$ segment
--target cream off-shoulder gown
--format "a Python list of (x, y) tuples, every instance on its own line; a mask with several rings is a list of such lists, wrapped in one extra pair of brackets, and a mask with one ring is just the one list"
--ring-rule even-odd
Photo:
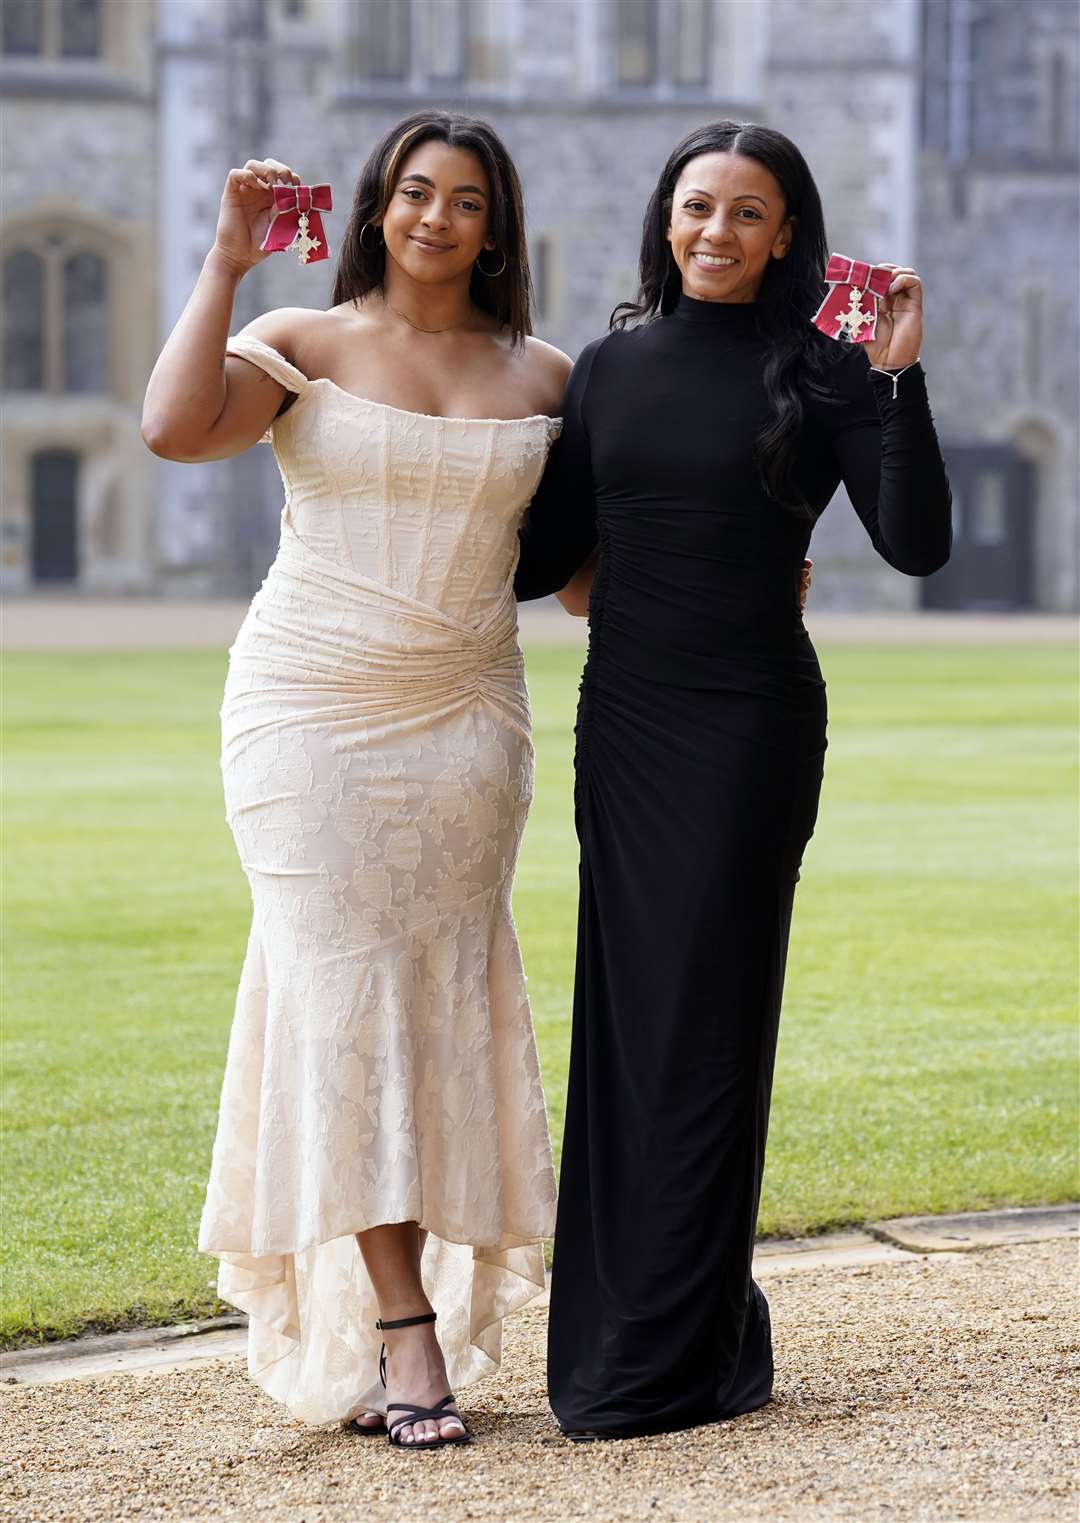
[(286, 489), (280, 549), (233, 645), (222, 713), (225, 808), (253, 894), (253, 923), (232, 1030), (199, 1247), (220, 1260), (219, 1294), (250, 1315), (249, 1367), (252, 1378), (300, 1419), (316, 1424), (383, 1407), (376, 1301), (353, 1233), (381, 1224), (415, 1220), (428, 1232), (422, 1263), (452, 1386), (457, 1391), (498, 1367), (502, 1319), (543, 1290), (542, 1239), (553, 1232), (555, 1184), (535, 1043), (511, 908), (511, 881), (533, 786), (530, 719), (512, 588), (519, 520), (537, 485), (559, 424), (542, 415), (516, 420), (453, 419), (417, 414), (358, 398), (325, 379), (310, 381), (263, 342), (231, 338), (227, 352), (258, 366), (299, 396), (268, 431)]

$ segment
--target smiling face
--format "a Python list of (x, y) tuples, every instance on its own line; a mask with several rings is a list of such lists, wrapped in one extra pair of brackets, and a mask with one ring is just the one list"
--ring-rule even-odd
[(466, 150), (455, 148), (439, 140), (429, 140), (408, 153), (379, 225), (383, 232), (388, 257), (412, 278), (424, 283), (442, 283), (465, 275), (484, 249), (494, 247), (488, 236), (490, 186), (479, 157)]
[(715, 152), (698, 156), (686, 163), (676, 183), (667, 235), (686, 295), (700, 300), (743, 303), (755, 300), (770, 259), (784, 258), (790, 246), (794, 230), (780, 186), (770, 171), (753, 159), (732, 153)]

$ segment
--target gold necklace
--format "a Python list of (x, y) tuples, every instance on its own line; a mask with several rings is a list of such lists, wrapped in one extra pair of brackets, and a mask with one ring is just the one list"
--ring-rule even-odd
[(462, 326), (471, 320), (471, 313), (459, 322), (444, 328), (434, 329), (426, 328), (416, 323), (404, 313), (388, 302), (384, 302), (385, 306), (417, 331), (428, 334), (436, 334), (451, 331)]

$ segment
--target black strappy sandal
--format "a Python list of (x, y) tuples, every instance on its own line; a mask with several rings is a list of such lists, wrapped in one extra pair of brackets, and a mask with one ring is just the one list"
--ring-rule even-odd
[[(389, 1404), (386, 1415), (386, 1430), (388, 1442), (393, 1446), (408, 1450), (425, 1450), (471, 1443), (471, 1436), (459, 1414), (450, 1414), (444, 1409), (456, 1399), (449, 1393), (433, 1407), (429, 1408), (403, 1403)], [(423, 1420), (443, 1420), (451, 1416), (463, 1426), (461, 1435), (454, 1437), (443, 1437), (406, 1444), (396, 1436), (401, 1428)], [(375, 1326), (380, 1330), (389, 1330), (435, 1322), (438, 1314), (432, 1312), (418, 1316), (388, 1321), (378, 1320)], [(379, 1372), (382, 1383), (386, 1388), (386, 1347), (384, 1342), (380, 1352)], [(408, 1414), (391, 1422), (389, 1417), (390, 1411), (399, 1411)]]

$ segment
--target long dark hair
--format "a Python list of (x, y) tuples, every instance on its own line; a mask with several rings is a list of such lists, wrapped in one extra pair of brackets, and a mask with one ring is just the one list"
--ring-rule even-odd
[(382, 215), (394, 191), (406, 154), (422, 143), (433, 140), (474, 153), (484, 167), (490, 186), (489, 233), (496, 245), (487, 260), (497, 269), (504, 255), (506, 263), (499, 273), (488, 277), (475, 267), (469, 284), (471, 301), (509, 327), (514, 341), (520, 344), (531, 331), (532, 288), (527, 252), (523, 198), (519, 178), (510, 155), (493, 128), (482, 120), (430, 109), (411, 115), (391, 128), (374, 147), (360, 173), (338, 261), (332, 298), (333, 304), (359, 300), (383, 285), (386, 255), (381, 233), (373, 224)]
[(695, 128), (676, 145), (663, 170), (644, 217), (639, 269), (640, 285), (637, 301), (618, 304), (611, 316), (612, 329), (671, 312), (681, 292), (681, 276), (666, 236), (676, 184), (686, 164), (700, 155), (717, 152), (736, 153), (755, 160), (773, 174), (783, 193), (788, 217), (795, 218), (791, 245), (784, 259), (769, 261), (756, 302), (759, 328), (768, 342), (763, 377), (771, 412), (755, 440), (755, 454), (765, 487), (773, 498), (803, 518), (811, 514), (795, 480), (796, 445), (803, 418), (801, 383), (807, 382), (816, 394), (828, 395), (823, 377), (838, 348), (816, 330), (810, 321), (822, 298), (827, 247), (821, 198), (809, 168), (796, 145), (779, 131), (755, 124), (722, 121)]

